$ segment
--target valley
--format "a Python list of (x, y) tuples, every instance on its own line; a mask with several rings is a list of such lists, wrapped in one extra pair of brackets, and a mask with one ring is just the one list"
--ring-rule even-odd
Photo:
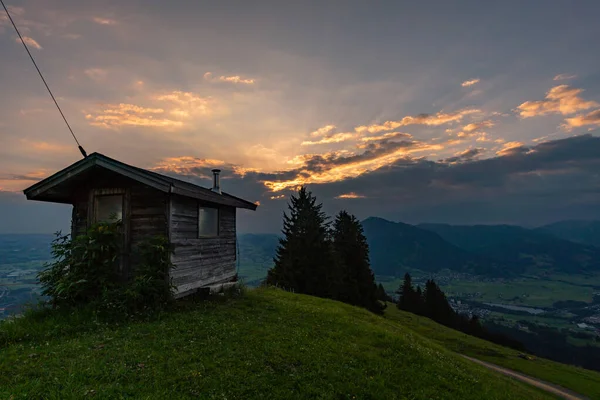
[[(600, 270), (597, 266), (599, 249), (586, 243), (568, 241), (538, 230), (528, 230), (519, 227), (499, 226), (454, 227), (447, 225), (430, 225), (415, 226), (387, 221), (379, 218), (370, 218), (362, 222), (371, 252), (371, 264), (377, 280), (393, 296), (402, 283), (404, 273), (410, 273), (414, 284), (423, 287), (427, 279), (434, 279), (444, 291), (454, 309), (463, 314), (479, 316), (486, 326), (518, 338), (531, 348), (542, 337), (546, 347), (557, 353), (584, 352), (590, 348), (600, 349)], [(50, 245), (53, 235), (1, 235), (0, 240), (0, 319), (19, 312), (25, 304), (37, 302), (39, 290), (35, 276), (50, 257)], [(278, 236), (273, 234), (240, 234), (238, 238), (238, 276), (248, 287), (257, 287), (264, 279), (272, 263), (278, 243)], [(585, 236), (573, 231), (573, 224), (569, 224), (569, 234), (578, 237)], [(503, 255), (498, 258), (499, 248), (505, 249)], [(514, 268), (511, 259), (519, 265)]]

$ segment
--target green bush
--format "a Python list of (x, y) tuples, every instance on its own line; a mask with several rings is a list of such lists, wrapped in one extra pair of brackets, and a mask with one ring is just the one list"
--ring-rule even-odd
[(152, 237), (142, 242), (133, 249), (130, 259), (135, 260), (135, 267), (129, 277), (123, 272), (121, 263), (123, 252), (122, 225), (120, 221), (113, 223), (99, 223), (90, 227), (87, 232), (72, 239), (59, 233), (52, 244), (53, 261), (46, 264), (38, 276), (42, 287), (42, 294), (48, 297), (51, 305), (55, 308), (73, 308), (83, 306), (88, 306), (99, 312), (114, 314), (136, 314), (156, 311), (167, 307), (173, 298), (173, 288), (169, 276), (169, 271), (173, 266), (170, 260), (171, 247), (166, 237)]

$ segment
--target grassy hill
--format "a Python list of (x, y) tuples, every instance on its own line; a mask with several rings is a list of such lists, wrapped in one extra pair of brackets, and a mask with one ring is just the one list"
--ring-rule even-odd
[(0, 324), (0, 398), (25, 399), (39, 398), (66, 399), (93, 396), (100, 398), (168, 398), (245, 399), (260, 398), (363, 399), (538, 399), (554, 398), (545, 393), (474, 364), (418, 333), (397, 314), (387, 319), (341, 303), (270, 289), (256, 289), (239, 299), (181, 303), (176, 311), (164, 314), (151, 322), (132, 322), (122, 325), (105, 325), (79, 314), (34, 320), (26, 319)]
[(465, 334), (438, 324), (430, 319), (401, 311), (396, 308), (394, 304), (390, 304), (386, 310), (385, 317), (416, 333), (421, 335), (451, 351), (469, 356), (517, 371), (567, 388), (593, 399), (600, 399), (600, 373), (540, 358), (532, 360), (521, 359), (518, 351), (503, 347)]

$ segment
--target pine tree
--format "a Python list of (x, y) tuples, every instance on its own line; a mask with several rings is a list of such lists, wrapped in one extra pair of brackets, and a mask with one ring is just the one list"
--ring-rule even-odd
[(402, 286), (398, 289), (397, 294), (399, 294), (399, 300), (397, 304), (397, 308), (407, 311), (414, 312), (416, 307), (416, 293), (412, 285), (412, 279), (409, 273), (405, 273), (404, 280)]
[(334, 253), (340, 274), (338, 300), (351, 304), (364, 307), (374, 312), (382, 311), (382, 304), (378, 301), (377, 288), (373, 273), (370, 268), (368, 244), (364, 235), (362, 226), (356, 217), (342, 210), (336, 217), (332, 234)]
[(393, 300), (387, 293), (385, 289), (381, 283), (380, 282), (377, 288), (377, 296), (380, 301), (385, 302), (392, 302)]
[(457, 322), (457, 315), (448, 302), (446, 296), (432, 278), (426, 282), (424, 297), (424, 315), (442, 324), (453, 328)]
[(413, 312), (418, 315), (423, 315), (424, 313), (424, 300), (422, 291), (420, 286), (417, 286), (417, 288), (415, 294), (415, 303), (414, 310)]
[(284, 238), (280, 239), (274, 260), (274, 267), (268, 271), (267, 284), (280, 286), (288, 290), (323, 297), (335, 297), (336, 292), (335, 283), (335, 266), (332, 255), (331, 244), (329, 238), (327, 217), (321, 210), (323, 204), (317, 204), (316, 199), (306, 188), (302, 187), (295, 196), (291, 196), (288, 206), (290, 214), (284, 213), (283, 234)]

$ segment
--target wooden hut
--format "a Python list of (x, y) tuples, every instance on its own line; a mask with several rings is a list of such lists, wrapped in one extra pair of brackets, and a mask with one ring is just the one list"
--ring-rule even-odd
[(98, 153), (94, 153), (24, 190), (27, 199), (73, 205), (71, 231), (72, 237), (84, 233), (91, 224), (115, 218), (123, 221), (124, 250), (121, 263), (124, 274), (135, 268), (135, 262), (129, 255), (132, 247), (144, 239), (156, 235), (165, 235), (174, 247), (171, 259), (176, 268), (170, 272), (176, 289), (176, 298), (195, 292), (200, 288), (218, 285), (236, 280), (236, 208), (255, 210), (258, 205), (220, 191), (219, 170), (213, 170), (213, 187), (209, 189), (184, 181), (126, 164)]

